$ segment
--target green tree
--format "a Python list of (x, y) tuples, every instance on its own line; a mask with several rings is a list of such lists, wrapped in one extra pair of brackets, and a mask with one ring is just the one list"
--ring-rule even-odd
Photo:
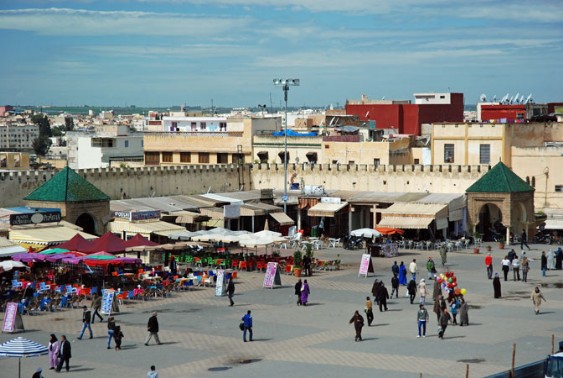
[(44, 136), (41, 136), (33, 140), (32, 145), (33, 148), (36, 154), (40, 156), (45, 156), (49, 150), (49, 149), (51, 145), (51, 141), (48, 137)]
[(31, 117), (31, 121), (35, 124), (39, 126), (39, 133), (40, 137), (52, 137), (52, 133), (49, 120), (47, 116), (43, 114), (35, 114)]

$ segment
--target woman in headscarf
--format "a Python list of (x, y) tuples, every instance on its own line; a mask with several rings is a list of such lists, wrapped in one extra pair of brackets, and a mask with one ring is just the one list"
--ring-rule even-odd
[(49, 353), (50, 369), (53, 370), (57, 367), (58, 362), (59, 346), (59, 342), (55, 334), (51, 334), (50, 336), (50, 340), (48, 346)]
[(555, 270), (555, 252), (556, 251), (552, 250), (548, 252), (547, 257), (547, 269), (550, 270)]
[(356, 332), (355, 341), (362, 341), (361, 333), (364, 324), (364, 320), (362, 316), (360, 315), (359, 311), (356, 310), (352, 318), (350, 319), (349, 324), (354, 324), (355, 332)]
[(494, 274), (493, 282), (494, 294), (494, 298), (501, 298), (501, 284), (498, 272)]
[(425, 283), (425, 279), (421, 279), (419, 284), (418, 287), (419, 295), (420, 297), (419, 304), (425, 305), (425, 299), (427, 292), (426, 284)]
[(468, 305), (463, 296), (461, 296), (460, 301), (460, 307), (459, 311), (460, 315), (460, 326), (469, 325), (468, 316)]
[(537, 285), (531, 295), (531, 299), (534, 305), (534, 307), (536, 315), (539, 314), (542, 300), (546, 301), (538, 286)]
[(556, 262), (555, 267), (557, 270), (561, 270), (563, 266), (563, 251), (560, 246), (557, 250), (556, 253)]
[(308, 301), (308, 297), (310, 293), (310, 291), (308, 283), (306, 279), (303, 282), (301, 289), (301, 304), (304, 306), (306, 306)]
[(399, 284), (405, 286), (407, 285), (407, 271), (406, 266), (405, 266), (403, 261), (401, 261), (399, 268)]

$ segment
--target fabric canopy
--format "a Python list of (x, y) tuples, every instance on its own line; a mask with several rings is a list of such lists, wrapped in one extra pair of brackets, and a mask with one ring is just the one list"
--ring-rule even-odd
[(347, 206), (348, 204), (347, 202), (337, 203), (329, 203), (319, 202), (308, 210), (308, 216), (319, 217), (335, 217), (336, 213)]
[(28, 267), (21, 262), (19, 261), (5, 260), (7, 261), (0, 261), (0, 272), (5, 271), (9, 271), (15, 268), (26, 268)]
[(296, 222), (292, 219), (286, 214), (282, 212), (273, 212), (269, 214), (269, 215), (282, 226), (288, 225), (292, 225)]
[(91, 246), (91, 242), (87, 240), (81, 235), (77, 233), (76, 235), (66, 242), (59, 245), (56, 247), (58, 248), (77, 251), (83, 252), (88, 251)]
[(89, 253), (96, 252), (104, 251), (108, 253), (115, 253), (124, 252), (126, 248), (124, 241), (110, 232), (107, 232), (99, 238), (93, 241), (90, 246), (85, 252)]
[(383, 235), (393, 235), (397, 234), (402, 235), (404, 234), (404, 231), (400, 229), (395, 228), (383, 227), (376, 227), (375, 229), (381, 233)]
[(378, 225), (378, 227), (402, 228), (403, 229), (426, 229), (435, 218), (429, 217), (401, 217), (387, 216), (382, 219)]
[(158, 243), (151, 241), (145, 237), (138, 233), (130, 239), (124, 242), (125, 249), (126, 248), (142, 246), (156, 246), (159, 244)]

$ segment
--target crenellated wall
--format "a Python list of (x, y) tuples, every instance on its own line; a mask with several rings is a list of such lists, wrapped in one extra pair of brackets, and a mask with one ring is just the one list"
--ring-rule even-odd
[[(282, 164), (258, 164), (241, 166), (239, 176), (239, 168), (235, 165), (196, 165), (126, 168), (111, 168), (76, 170), (79, 174), (113, 199), (184, 194), (200, 194), (208, 191), (217, 192), (237, 191), (243, 185), (244, 190), (257, 189), (272, 189), (283, 190), (284, 168)], [(391, 166), (318, 164), (313, 166), (306, 164), (288, 164), (288, 182), (295, 173), (294, 182), (306, 185), (321, 185), (330, 190), (346, 190), (394, 192), (462, 193), (488, 170), (490, 166), (464, 166), (444, 165), (438, 166), (404, 165)], [(17, 172), (0, 172), (0, 207), (23, 206), (23, 198), (54, 175), (55, 171), (21, 171)]]

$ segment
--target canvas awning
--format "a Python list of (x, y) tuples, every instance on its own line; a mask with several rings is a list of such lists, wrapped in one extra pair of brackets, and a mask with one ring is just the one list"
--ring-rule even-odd
[(173, 218), (175, 223), (180, 224), (192, 224), (197, 222), (201, 222), (205, 221), (210, 218), (199, 213), (188, 211), (175, 211), (177, 212), (172, 212), (168, 214), (163, 214), (160, 218)]
[(563, 219), (546, 219), (544, 228), (548, 230), (563, 230)]
[[(447, 228), (448, 206), (447, 204), (439, 203), (424, 203), (398, 202), (385, 209), (381, 209), (381, 211), (383, 218), (378, 226), (402, 228), (412, 228), (419, 229), (428, 227), (432, 220), (436, 220), (436, 229), (442, 229)], [(392, 218), (420, 218), (424, 220), (420, 221), (401, 221), (408, 225), (413, 225), (410, 227), (386, 224), (391, 221), (385, 219)], [(394, 219), (393, 222), (399, 221)]]
[(0, 257), (8, 257), (18, 253), (24, 253), (28, 251), (24, 248), (18, 244), (16, 244), (3, 237), (0, 237)]
[(186, 230), (184, 227), (161, 221), (149, 222), (141, 222), (137, 223), (129, 222), (116, 221), (108, 223), (109, 230), (113, 233), (120, 233), (125, 232), (129, 234), (136, 234), (138, 233), (148, 238), (151, 233), (158, 233), (164, 231), (177, 232)]
[(96, 239), (96, 236), (61, 225), (51, 225), (46, 227), (36, 226), (32, 228), (23, 228), (13, 229), (9, 231), (9, 239), (14, 242), (27, 244), (44, 245), (53, 245), (60, 244), (72, 238), (78, 233), (87, 240)]
[(292, 225), (295, 223), (293, 219), (291, 219), (288, 215), (283, 212), (275, 212), (269, 214), (273, 219), (281, 225), (283, 226), (288, 225)]
[(405, 229), (427, 229), (430, 224), (434, 219), (431, 217), (413, 217), (391, 216), (385, 216), (376, 227), (385, 227)]
[(337, 212), (348, 206), (348, 202), (336, 203), (326, 203), (320, 202), (315, 205), (308, 210), (308, 216), (319, 217), (334, 217)]

